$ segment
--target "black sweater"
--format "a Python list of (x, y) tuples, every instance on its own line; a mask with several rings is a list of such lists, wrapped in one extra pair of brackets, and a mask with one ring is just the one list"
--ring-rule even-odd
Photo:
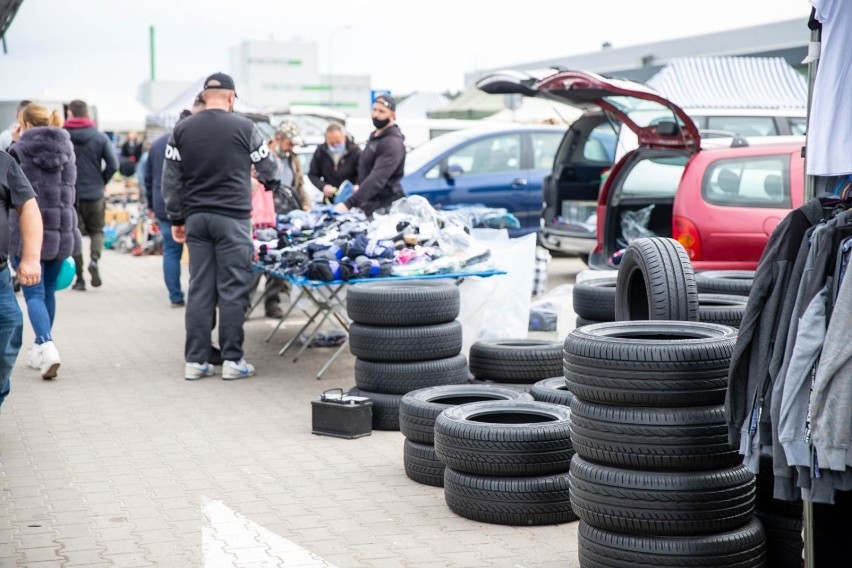
[(327, 184), (338, 188), (343, 181), (348, 180), (355, 186), (358, 182), (358, 166), (361, 153), (360, 147), (352, 141), (347, 141), (346, 147), (336, 166), (334, 160), (327, 143), (320, 144), (315, 151), (309, 167), (308, 177), (313, 185), (320, 190)]
[(355, 207), (359, 208), (369, 215), (379, 208), (388, 206), (394, 201), (403, 197), (404, 193), (400, 180), (403, 176), (406, 151), (404, 143), (404, 137), (396, 123), (378, 136), (372, 133), (361, 155), (358, 168), (359, 190), (346, 200), (345, 205), (350, 208)]

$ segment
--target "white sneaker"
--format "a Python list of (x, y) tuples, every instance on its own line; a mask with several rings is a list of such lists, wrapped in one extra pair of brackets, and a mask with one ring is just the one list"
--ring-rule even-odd
[(52, 379), (56, 377), (61, 361), (58, 351), (53, 341), (49, 341), (41, 344), (39, 349), (41, 360), (40, 368), (43, 379)]
[(32, 369), (39, 370), (41, 369), (41, 355), (40, 346), (34, 343), (28, 355), (27, 366)]
[(187, 362), (185, 366), (185, 380), (196, 380), (215, 375), (215, 368), (208, 363), (191, 363)]
[(222, 368), (222, 378), (226, 380), (231, 380), (247, 378), (255, 375), (255, 367), (244, 360), (246, 359), (241, 359), (238, 361), (225, 361)]

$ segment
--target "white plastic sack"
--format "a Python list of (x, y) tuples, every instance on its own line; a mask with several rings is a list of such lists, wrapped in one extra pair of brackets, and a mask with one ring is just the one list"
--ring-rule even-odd
[(463, 327), (463, 352), (467, 357), (473, 343), (483, 340), (524, 338), (528, 336), (529, 316), (535, 268), (536, 234), (530, 234), (520, 238), (510, 239), (505, 229), (474, 229), (472, 233), (475, 239), (491, 249), (491, 256), (496, 268), (508, 274), (483, 278), (474, 277), (465, 279), (460, 286), (461, 304), (459, 319)]

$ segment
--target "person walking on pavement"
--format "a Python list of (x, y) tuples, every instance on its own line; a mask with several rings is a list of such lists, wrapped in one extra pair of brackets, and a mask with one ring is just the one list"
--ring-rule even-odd
[[(31, 103), (19, 113), (18, 118), (22, 130), (20, 139), (10, 150), (34, 190), (42, 219), (43, 233), (41, 253), (41, 281), (32, 285), (21, 285), (30, 322), (35, 333), (35, 340), (28, 359), (28, 366), (39, 370), (45, 380), (55, 378), (62, 362), (52, 336), (52, 329), (56, 312), (55, 292), (60, 271), (66, 258), (81, 251), (82, 245), (74, 203), (76, 171), (73, 146), (67, 131), (61, 128), (63, 120), (58, 112), (51, 112), (41, 104)], [(14, 266), (21, 265), (23, 251), (22, 234), (19, 215), (13, 211), (10, 226), (10, 249)]]
[(0, 225), (0, 408), (10, 391), (10, 378), (22, 343), (23, 317), (14, 292), (8, 265), (9, 253), (9, 222), (10, 213), (13, 209), (19, 217), (19, 224), (22, 244), (21, 259), (18, 265), (17, 276), (22, 286), (34, 286), (40, 281), (41, 275), (40, 255), (43, 234), (42, 219), (33, 189), (17, 162), (6, 152), (0, 150)]
[[(90, 237), (90, 254), (91, 258), (88, 268), (93, 288), (102, 285), (99, 265), (104, 243), (103, 231), (105, 219), (105, 188), (118, 168), (118, 162), (112, 143), (106, 135), (98, 131), (94, 123), (88, 116), (88, 106), (84, 101), (75, 100), (68, 104), (68, 118), (63, 126), (69, 132), (76, 156), (76, 193), (77, 209), (80, 231)], [(76, 266), (76, 280), (72, 289), (83, 291), (87, 289), (83, 277), (84, 258), (82, 253), (74, 255)]]
[[(171, 133), (165, 133), (152, 143), (145, 166), (144, 178), (146, 194), (150, 209), (159, 223), (163, 240), (163, 275), (170, 302), (173, 307), (185, 307), (185, 297), (181, 283), (181, 258), (183, 251), (183, 243), (176, 242), (172, 236), (172, 225), (168, 217), (162, 190), (162, 178), (166, 153), (166, 149)], [(205, 109), (205, 104), (199, 93), (195, 100), (191, 111), (184, 110), (179, 121)]]
[(32, 102), (28, 100), (23, 100), (17, 105), (15, 119), (8, 128), (0, 132), (0, 150), (7, 152), (14, 142), (19, 138), (20, 132), (20, 125), (17, 121), (17, 116), (23, 108)]
[(371, 113), (372, 121), (377, 130), (371, 133), (359, 159), (358, 172), (359, 184), (352, 195), (343, 202), (334, 206), (335, 211), (344, 213), (353, 208), (359, 208), (368, 216), (386, 211), (392, 203), (405, 195), (400, 181), (403, 176), (406, 152), (404, 142), (404, 137), (395, 121), (396, 100), (391, 96), (382, 94), (375, 98)]
[(358, 182), (357, 172), (361, 151), (360, 147), (352, 140), (348, 138), (342, 124), (335, 122), (331, 122), (325, 130), (325, 142), (317, 147), (313, 155), (309, 168), (308, 176), (313, 185), (323, 192), (326, 203), (330, 203), (345, 180), (356, 186)]
[(275, 188), (277, 168), (268, 147), (250, 120), (232, 113), (236, 92), (233, 78), (223, 73), (215, 73), (205, 80), (202, 96), (207, 106), (206, 110), (179, 122), (172, 133), (166, 147), (162, 191), (174, 239), (178, 243), (186, 242), (189, 248), (190, 280), (186, 309), (185, 379), (195, 380), (216, 374), (209, 361), (211, 354), (211, 333), (218, 303), (219, 344), (223, 355), (222, 379), (238, 379), (255, 375), (255, 368), (245, 361), (243, 347), (244, 333), (243, 326), (250, 296), (253, 249), (251, 234), (251, 165), (255, 166), (259, 178), (267, 188)]

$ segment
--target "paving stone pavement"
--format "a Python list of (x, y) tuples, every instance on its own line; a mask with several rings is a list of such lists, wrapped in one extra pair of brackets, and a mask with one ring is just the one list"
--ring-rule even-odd
[(354, 441), (311, 435), (311, 403), (324, 389), (352, 387), (354, 358), (346, 351), (318, 382), (314, 377), (330, 349), (309, 349), (297, 363), (276, 353), (296, 329), (291, 325), (282, 329), (268, 344), (263, 340), (274, 324), (256, 312), (246, 325), (246, 358), (258, 367), (258, 376), (244, 381), (224, 381), (217, 377), (192, 382), (183, 380), (183, 311), (169, 306), (162, 279), (161, 257), (138, 257), (106, 250), (101, 265), (104, 287), (83, 292), (59, 291), (55, 339), (63, 360), (57, 381), (44, 381), (24, 364), (33, 335), (28, 325), (12, 381), (12, 391), (0, 413), (0, 567), (322, 567), (496, 567), (529, 568), (577, 567), (577, 523), (540, 527), (511, 527), (474, 522), (455, 515), (444, 503), (443, 490), (410, 481), (403, 471), (403, 436), (398, 432), (376, 432)]

